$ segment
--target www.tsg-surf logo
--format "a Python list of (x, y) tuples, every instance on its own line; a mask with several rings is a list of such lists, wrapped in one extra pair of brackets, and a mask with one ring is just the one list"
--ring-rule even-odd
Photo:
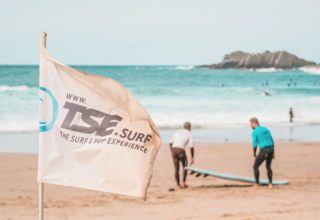
[(40, 93), (40, 98), (39, 96), (42, 105), (48, 105), (49, 102), (51, 107), (51, 114), (46, 114), (49, 109), (46, 109), (46, 112), (41, 112), (41, 115), (39, 123), (39, 132), (43, 132), (50, 131), (53, 127), (57, 119), (58, 115), (58, 103), (52, 92), (47, 88), (43, 87), (39, 87)]

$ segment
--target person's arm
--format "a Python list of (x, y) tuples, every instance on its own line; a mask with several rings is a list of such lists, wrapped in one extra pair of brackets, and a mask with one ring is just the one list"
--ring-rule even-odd
[(194, 151), (194, 147), (191, 147), (190, 149), (191, 159), (190, 164), (192, 165), (194, 162), (194, 156), (195, 152)]
[(173, 148), (172, 150), (173, 146), (173, 142), (174, 136), (172, 136), (169, 142), (169, 146), (172, 157), (173, 155)]
[(257, 144), (257, 138), (255, 133), (253, 130), (252, 137), (252, 142), (253, 152), (253, 156), (256, 157), (257, 149), (258, 142)]
[(273, 158), (275, 158), (275, 145), (274, 140), (272, 136), (270, 131), (269, 130), (272, 143), (273, 153)]
[(172, 143), (169, 143), (169, 147), (172, 154)]
[(193, 139), (191, 135), (190, 133), (190, 135), (188, 145), (190, 149), (191, 159), (190, 164), (192, 165), (194, 162), (195, 151), (194, 150), (194, 144)]
[(257, 147), (254, 147), (253, 150), (253, 156), (256, 157)]

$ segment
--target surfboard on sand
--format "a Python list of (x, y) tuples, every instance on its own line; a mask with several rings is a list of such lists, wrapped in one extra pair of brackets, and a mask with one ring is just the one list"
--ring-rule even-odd
[[(211, 176), (228, 180), (245, 182), (250, 183), (255, 183), (255, 179), (254, 178), (238, 176), (229, 174), (221, 173), (220, 173), (213, 171), (204, 170), (196, 168), (191, 167), (187, 167), (186, 170), (190, 171), (190, 172), (191, 175), (195, 174), (196, 177), (204, 176), (203, 177)], [(275, 185), (287, 185), (289, 182), (285, 180), (280, 180), (278, 181), (273, 181), (272, 184)], [(268, 180), (262, 179), (259, 180), (260, 184), (265, 185), (267, 185), (268, 184)]]

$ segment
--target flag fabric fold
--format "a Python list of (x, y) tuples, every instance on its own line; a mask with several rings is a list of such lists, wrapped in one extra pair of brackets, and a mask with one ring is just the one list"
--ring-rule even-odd
[(40, 182), (98, 190), (108, 192), (145, 198), (151, 180), (154, 161), (161, 142), (158, 130), (149, 115), (143, 107), (122, 85), (110, 78), (84, 73), (69, 67), (51, 57), (45, 48), (40, 49), (40, 103), (39, 142), (38, 181)]

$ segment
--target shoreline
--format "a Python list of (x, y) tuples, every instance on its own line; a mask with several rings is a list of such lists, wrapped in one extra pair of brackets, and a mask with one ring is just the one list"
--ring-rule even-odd
[[(239, 142), (220, 142), (210, 141), (200, 142), (202, 141), (195, 143), (195, 147), (198, 148), (207, 147), (212, 148), (219, 147), (222, 145), (226, 146), (233, 145), (238, 146), (240, 145), (244, 147), (251, 147), (251, 142), (247, 141)], [(295, 145), (319, 145), (319, 149), (320, 147), (320, 141), (277, 141), (276, 146), (279, 145), (288, 145), (292, 144)], [(33, 156), (37, 156), (39, 152), (28, 152), (12, 151), (14, 152), (6, 151), (0, 151), (0, 156), (10, 155)], [(162, 145), (168, 146), (169, 142), (163, 142)], [(161, 146), (160, 150), (161, 149), (165, 146)], [(38, 146), (36, 146), (36, 147), (38, 151)]]
[[(228, 127), (222, 128), (200, 129), (194, 128), (192, 132), (195, 142), (200, 144), (213, 143), (219, 144), (228, 143), (251, 143), (251, 134), (252, 130), (247, 126), (245, 127), (234, 127), (232, 128)], [(320, 136), (314, 130), (320, 130), (320, 125), (310, 125), (304, 126), (302, 125), (289, 127), (285, 126), (270, 126), (267, 124), (272, 133), (276, 143), (311, 143), (320, 142)], [(0, 131), (0, 153), (36, 153), (38, 150), (38, 132), (23, 132), (1, 133)], [(168, 143), (171, 136), (175, 130), (173, 129), (160, 129), (160, 134), (164, 143)]]

